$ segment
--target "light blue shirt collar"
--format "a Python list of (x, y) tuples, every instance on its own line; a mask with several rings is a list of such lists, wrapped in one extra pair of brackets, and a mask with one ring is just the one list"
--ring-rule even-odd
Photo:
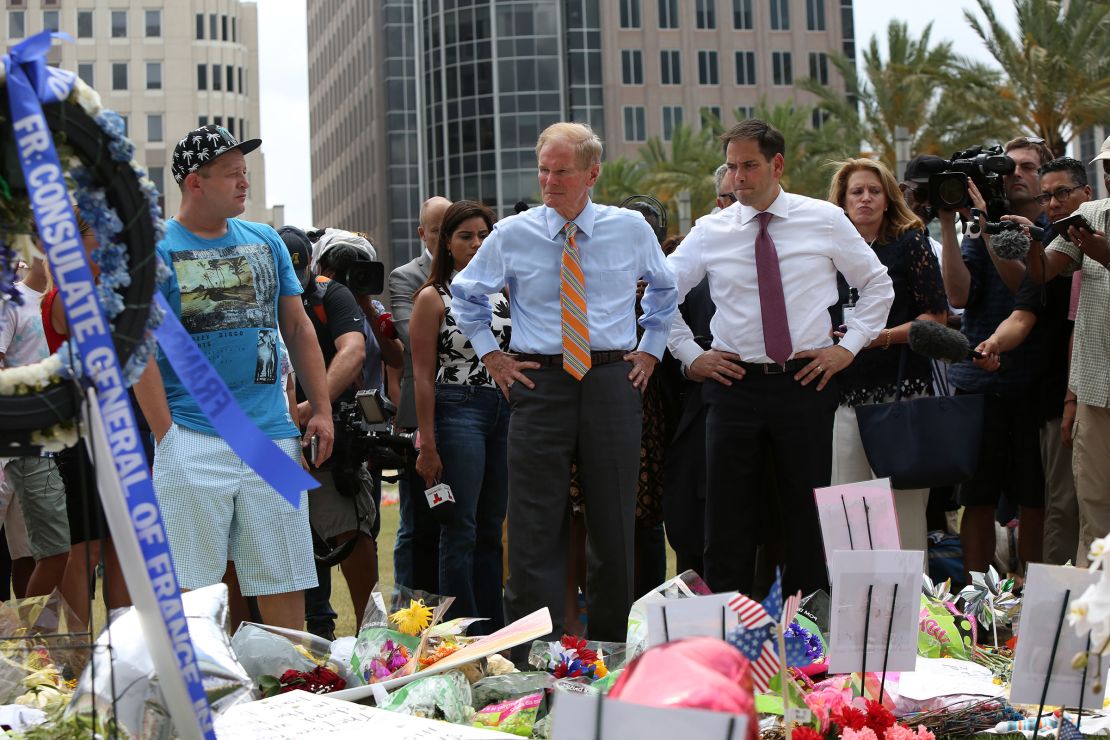
[[(789, 214), (789, 205), (785, 190), (780, 187), (778, 193), (775, 199), (765, 211), (781, 218), (788, 218)], [(738, 213), (738, 218), (741, 224), (745, 225), (755, 218), (759, 211), (750, 206), (741, 204)]]
[[(594, 225), (595, 215), (592, 199), (588, 198), (581, 212), (573, 219), (578, 231), (588, 237), (592, 235)], [(554, 209), (546, 206), (546, 221), (547, 233), (550, 239), (554, 240), (561, 235), (567, 220)]]

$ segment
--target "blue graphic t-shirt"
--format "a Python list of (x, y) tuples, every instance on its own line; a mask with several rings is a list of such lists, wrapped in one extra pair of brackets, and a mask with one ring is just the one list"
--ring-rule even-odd
[[(289, 254), (277, 232), (269, 226), (229, 218), (227, 234), (218, 239), (204, 239), (193, 234), (175, 220), (168, 221), (166, 238), (158, 245), (158, 252), (174, 274), (159, 287), (187, 330), (229, 388), (243, 410), (272, 440), (299, 436), (289, 414), (280, 382), (280, 355), (277, 312), (279, 296), (299, 295), (302, 291), (294, 273)], [(173, 420), (183, 426), (213, 436), (217, 433), (160, 351), (158, 359)]]

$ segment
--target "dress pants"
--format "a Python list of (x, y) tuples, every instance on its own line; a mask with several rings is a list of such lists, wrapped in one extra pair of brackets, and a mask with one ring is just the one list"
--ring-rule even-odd
[[(705, 579), (714, 592), (734, 590), (750, 594), (755, 571), (757, 545), (761, 542), (766, 525), (765, 507), (777, 506), (789, 544), (785, 549), (784, 594), (801, 589), (804, 595), (829, 586), (813, 489), (830, 484), (833, 420), (839, 397), (835, 378), (820, 392), (815, 381), (803, 387), (790, 373), (768, 375), (750, 370), (743, 379), (726, 386), (707, 380), (702, 394), (709, 407), (706, 430), (707, 464)], [(768, 502), (763, 485), (763, 455), (769, 455), (777, 473), (777, 497)]]
[(1044, 563), (1063, 566), (1066, 562), (1076, 563), (1079, 538), (1079, 511), (1073, 467), (1073, 449), (1063, 445), (1060, 432), (1061, 419), (1058, 417), (1047, 421), (1042, 425), (1040, 435), (1042, 461), (1045, 479), (1045, 504), (1043, 550)]
[[(510, 622), (545, 606), (550, 610), (555, 637), (563, 634), (566, 587), (566, 557), (569, 532), (569, 495), (571, 464), (576, 458), (584, 498), (587, 530), (587, 587), (588, 635), (591, 640), (625, 641), (628, 615), (633, 599), (633, 549), (642, 416), (640, 394), (627, 378), (632, 364), (621, 361), (593, 367), (580, 382), (558, 367), (523, 371), (536, 386), (532, 390), (517, 382), (510, 387), (508, 552), (509, 574), (505, 592), (506, 618)], [(514, 651), (514, 661), (526, 656), (525, 652)]]
[(430, 512), (424, 492), (427, 487), (422, 477), (411, 466), (402, 472), (398, 485), (399, 499), (399, 525), (394, 548), (394, 584), (437, 594), (439, 585), (439, 553), (440, 525)]

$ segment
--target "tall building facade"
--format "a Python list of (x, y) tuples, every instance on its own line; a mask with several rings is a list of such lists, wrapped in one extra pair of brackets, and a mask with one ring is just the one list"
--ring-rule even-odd
[(534, 148), (539, 131), (557, 120), (587, 121), (604, 139), (607, 157), (634, 157), (650, 137), (669, 140), (677, 123), (699, 125), (703, 109), (730, 125), (736, 109), (746, 116), (759, 102), (814, 101), (795, 84), (806, 77), (843, 87), (826, 55), (833, 50), (855, 57), (852, 0), (315, 0), (308, 4), (309, 85), (312, 138), (313, 209), (317, 224), (365, 230), (389, 248), (378, 253), (393, 265), (408, 261), (422, 249), (416, 235), (419, 204), (430, 195), (480, 200), (506, 216), (517, 202), (538, 200)]
[[(8, 47), (43, 30), (64, 31), (74, 38), (74, 43), (56, 42), (49, 55), (50, 63), (75, 72), (99, 93), (104, 106), (124, 116), (129, 138), (136, 144), (136, 157), (163, 194), (164, 212), (171, 217), (178, 210), (181, 195), (170, 171), (173, 150), (180, 137), (197, 126), (212, 123), (223, 125), (240, 140), (259, 136), (257, 4), (235, 0), (15, 0), (7, 0), (4, 27)], [(265, 147), (248, 158), (251, 185), (244, 217), (254, 221), (271, 222), (265, 199)]]

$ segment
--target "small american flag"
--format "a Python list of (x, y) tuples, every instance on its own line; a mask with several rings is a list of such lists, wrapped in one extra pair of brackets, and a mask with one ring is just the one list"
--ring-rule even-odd
[[(781, 584), (781, 573), (777, 573), (775, 581), (763, 602), (757, 602), (744, 595), (738, 595), (729, 602), (729, 607), (737, 613), (740, 624), (729, 636), (729, 641), (747, 657), (751, 664), (754, 688), (758, 691), (767, 692), (772, 679), (780, 670), (776, 630), (781, 625), (784, 630), (793, 619), (800, 605), (800, 593), (790, 596), (783, 604)], [(804, 645), (801, 651), (801, 661), (795, 661), (797, 651), (788, 644), (787, 655), (787, 664), (806, 663)]]
[(1080, 730), (1065, 716), (1061, 722), (1059, 733), (1059, 740), (1083, 740), (1083, 736)]

